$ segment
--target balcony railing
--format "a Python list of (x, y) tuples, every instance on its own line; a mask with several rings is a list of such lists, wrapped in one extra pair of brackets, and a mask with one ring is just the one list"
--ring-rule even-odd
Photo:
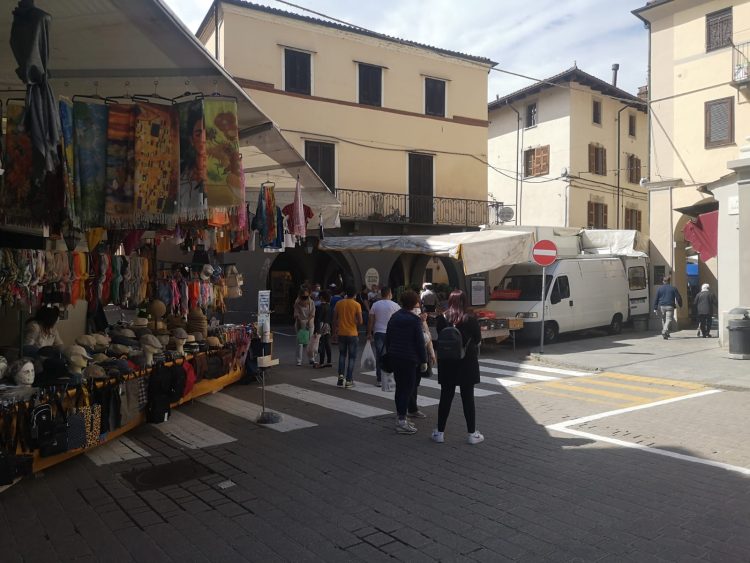
[(732, 75), (731, 80), (734, 85), (738, 87), (747, 87), (750, 83), (750, 42), (732, 46), (733, 57), (732, 58)]
[[(349, 219), (406, 224), (469, 226), (474, 227), (491, 222), (500, 222), (498, 210), (504, 207), (502, 203), (477, 200), (390, 193), (342, 189), (337, 189), (336, 193), (342, 205), (341, 218)], [(509, 216), (506, 210), (504, 217)]]

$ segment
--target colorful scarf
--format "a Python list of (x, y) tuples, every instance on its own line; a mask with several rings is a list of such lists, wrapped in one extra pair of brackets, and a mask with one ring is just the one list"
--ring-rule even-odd
[(206, 133), (204, 121), (203, 100), (194, 100), (178, 104), (177, 109), (179, 114), (180, 130), (180, 180), (178, 204), (180, 219), (189, 220), (196, 220), (205, 219), (207, 209), (205, 191), (205, 184), (207, 176)]
[(67, 213), (67, 217), (74, 227), (80, 227), (80, 220), (77, 213), (80, 203), (80, 192), (77, 192), (74, 174), (75, 168), (74, 141), (73, 104), (69, 99), (61, 97), (59, 102), (60, 120), (61, 118), (62, 146), (63, 156), (62, 160), (63, 180), (65, 195), (65, 205)]
[(161, 224), (174, 224), (176, 220), (176, 202), (179, 184), (179, 127), (177, 113), (173, 107), (147, 103), (140, 103), (136, 105), (135, 137), (135, 207), (138, 223), (155, 222)]
[(24, 106), (18, 103), (10, 102), (7, 107), (6, 143), (4, 180), (1, 200), (2, 206), (1, 212), (6, 218), (23, 222), (31, 219), (26, 204), (32, 191), (32, 181), (33, 161), (31, 137), (23, 130)]
[(209, 207), (225, 207), (231, 212), (236, 212), (242, 204), (241, 174), (243, 174), (239, 149), (239, 136), (237, 114), (237, 105), (235, 100), (219, 99), (204, 99), (204, 112), (206, 128), (207, 173), (206, 190)]
[(108, 108), (105, 104), (80, 101), (73, 101), (73, 109), (75, 140), (75, 172), (76, 190), (80, 195), (80, 218), (83, 227), (100, 226), (104, 224), (107, 142)]
[(135, 165), (134, 160), (135, 152), (135, 106), (128, 104), (117, 104), (109, 106), (107, 134), (107, 153), (105, 215), (105, 224), (120, 227), (132, 226), (134, 217), (134, 177)]

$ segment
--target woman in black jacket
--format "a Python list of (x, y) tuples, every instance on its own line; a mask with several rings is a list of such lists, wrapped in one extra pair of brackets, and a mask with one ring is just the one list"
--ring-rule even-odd
[(388, 323), (386, 333), (386, 348), (388, 360), (393, 371), (396, 385), (395, 399), (398, 421), (395, 432), (402, 434), (414, 434), (418, 429), (407, 420), (407, 411), (412, 393), (416, 384), (418, 370), (424, 372), (427, 368), (427, 358), (421, 319), (412, 312), (417, 305), (420, 299), (414, 291), (406, 291), (401, 298), (401, 309), (392, 315)]
[(478, 444), (484, 440), (483, 435), (476, 430), (474, 396), (474, 385), (480, 382), (480, 376), (478, 358), (478, 347), (481, 342), (481, 334), (478, 322), (474, 316), (468, 314), (468, 300), (464, 291), (456, 290), (451, 293), (448, 302), (448, 308), (444, 314), (436, 319), (438, 336), (444, 328), (451, 326), (456, 327), (460, 333), (466, 351), (463, 359), (441, 359), (440, 345), (437, 350), (438, 368), (438, 381), (441, 386), (441, 392), (438, 413), (438, 425), (432, 434), (432, 440), (438, 443), (444, 442), (444, 432), (454, 396), (456, 386), (460, 386), (461, 396), (468, 434), (468, 444)]

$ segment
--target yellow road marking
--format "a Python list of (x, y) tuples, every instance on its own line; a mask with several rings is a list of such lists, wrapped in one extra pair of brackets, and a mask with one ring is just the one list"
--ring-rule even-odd
[(522, 388), (516, 387), (512, 390), (530, 389), (537, 391), (543, 394), (566, 398), (581, 401), (592, 403), (608, 405), (622, 406), (622, 402), (600, 400), (576, 395), (551, 391), (537, 387), (532, 387), (527, 385)]
[(598, 375), (600, 376), (615, 379), (646, 383), (650, 383), (683, 388), (693, 390), (699, 390), (706, 389), (706, 386), (700, 384), (668, 379), (648, 377), (644, 376), (630, 375), (622, 374), (611, 372), (604, 372)]
[(575, 382), (580, 383), (591, 384), (595, 385), (633, 390), (645, 393), (661, 395), (664, 394), (668, 394), (669, 392), (662, 388), (650, 387), (645, 387), (636, 385), (606, 381), (590, 378), (578, 378)]
[[(631, 402), (634, 400), (639, 400), (644, 399), (651, 400), (652, 398), (645, 397), (633, 394), (618, 393), (613, 391), (600, 390), (572, 384), (567, 384), (563, 382), (551, 382), (546, 384), (546, 386), (564, 390), (575, 391), (587, 394), (591, 394), (604, 397), (618, 399)], [(662, 395), (666, 398), (680, 394), (682, 393), (674, 394), (666, 393)]]

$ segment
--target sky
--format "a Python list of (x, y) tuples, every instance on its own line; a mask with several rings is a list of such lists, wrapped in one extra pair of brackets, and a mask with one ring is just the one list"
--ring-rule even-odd
[[(296, 4), (381, 33), (426, 44), (492, 59), (498, 63), (498, 68), (541, 79), (548, 78), (577, 64), (578, 68), (610, 82), (612, 63), (620, 63), (618, 86), (634, 94), (647, 82), (647, 33), (641, 22), (629, 12), (646, 4), (645, 0), (383, 0), (373, 2), (323, 0), (291, 0)], [(211, 5), (211, 0), (165, 0), (170, 7), (192, 31), (196, 30)], [(492, 71), (489, 80), (488, 101), (529, 85), (532, 81)], [(273, 0), (267, 0), (260, 3), (285, 10), (311, 15)]]

